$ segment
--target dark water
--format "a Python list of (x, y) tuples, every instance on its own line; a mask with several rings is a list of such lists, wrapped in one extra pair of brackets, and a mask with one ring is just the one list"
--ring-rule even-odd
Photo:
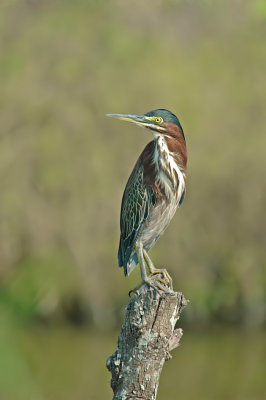
[[(54, 328), (8, 329), (2, 325), (0, 331), (0, 400), (101, 400), (113, 398), (109, 383), (110, 376), (105, 367), (105, 360), (116, 348), (117, 333), (101, 333), (85, 329), (76, 329), (65, 326)], [(266, 338), (263, 332), (245, 332), (237, 330), (213, 329), (208, 332), (194, 332), (188, 327), (182, 339), (180, 347), (173, 352), (173, 358), (165, 364), (161, 378), (157, 400), (163, 399), (210, 400), (216, 399), (238, 400), (266, 400)]]

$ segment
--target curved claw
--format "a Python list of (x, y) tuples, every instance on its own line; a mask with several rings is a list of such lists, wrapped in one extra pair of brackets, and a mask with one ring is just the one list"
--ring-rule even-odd
[[(142, 242), (136, 242), (135, 247), (137, 254), (140, 266), (142, 281), (142, 283), (129, 291), (129, 297), (133, 293), (135, 294), (140, 288), (145, 283), (157, 291), (162, 290), (160, 291), (167, 292), (172, 292), (173, 288), (172, 279), (166, 269), (157, 269), (153, 264), (147, 252), (143, 247)], [(150, 273), (147, 277), (147, 274), (145, 264), (145, 260)]]
[[(159, 282), (160, 280), (163, 284), (164, 282), (162, 279), (158, 278), (156, 279), (147, 277), (143, 282), (132, 289), (131, 289), (128, 294), (130, 298), (132, 296), (130, 295), (136, 294), (136, 293), (142, 286), (146, 284), (151, 287), (157, 291), (159, 290), (166, 291), (166, 287), (161, 285)], [(153, 283), (151, 282), (152, 280), (153, 282)]]
[(151, 287), (157, 291), (161, 290), (161, 291), (169, 293), (168, 292), (170, 291), (168, 285), (164, 284), (167, 283), (162, 279), (158, 277), (157, 278), (152, 276), (148, 276), (147, 280), (145, 282), (147, 285)]
[(154, 269), (149, 276), (149, 277), (153, 277), (155, 275), (160, 275), (163, 277), (161, 278), (159, 277), (155, 279), (157, 280), (164, 284), (164, 285), (169, 287), (172, 291), (173, 290), (173, 286), (172, 279), (167, 270), (165, 269)]
[(143, 250), (143, 255), (147, 265), (150, 273), (149, 276), (150, 277), (158, 274), (162, 275), (162, 279), (160, 278), (155, 278), (158, 280), (168, 287), (172, 290), (173, 290), (173, 285), (171, 276), (169, 274), (166, 269), (161, 269), (155, 268), (155, 267), (151, 259), (148, 254), (148, 253), (144, 248)]
[(132, 294), (136, 294), (136, 292), (141, 288), (139, 287), (144, 286), (142, 285), (146, 283), (144, 282), (142, 282), (142, 283), (138, 285), (132, 289), (128, 292), (128, 295), (130, 298)]
[[(146, 279), (144, 279), (142, 283), (137, 286), (129, 291), (129, 295), (131, 298), (131, 295), (136, 293), (144, 284), (146, 284), (151, 287), (157, 291), (162, 290), (160, 291), (167, 292), (167, 293), (173, 290), (172, 279), (169, 274), (165, 269), (161, 270), (157, 269), (156, 272), (152, 272)], [(159, 276), (161, 275), (162, 277)]]

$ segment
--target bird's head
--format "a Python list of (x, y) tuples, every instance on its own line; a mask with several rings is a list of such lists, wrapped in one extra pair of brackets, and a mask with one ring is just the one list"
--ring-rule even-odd
[(138, 125), (152, 130), (155, 136), (161, 135), (168, 136), (175, 136), (179, 132), (184, 136), (183, 130), (181, 125), (177, 117), (171, 112), (165, 109), (156, 109), (141, 115), (129, 114), (107, 114), (107, 116), (116, 118), (127, 121), (132, 122)]

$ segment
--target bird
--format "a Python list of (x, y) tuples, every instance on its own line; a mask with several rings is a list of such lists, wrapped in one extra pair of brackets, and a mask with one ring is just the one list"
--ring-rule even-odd
[(172, 279), (166, 270), (155, 267), (148, 253), (163, 233), (169, 224), (177, 209), (182, 205), (186, 191), (187, 152), (184, 131), (177, 116), (167, 109), (156, 109), (140, 115), (134, 114), (107, 114), (107, 116), (130, 122), (150, 130), (154, 139), (148, 143), (140, 155), (127, 182), (122, 199), (120, 218), (120, 238), (118, 254), (118, 266), (124, 268), (124, 273), (127, 277), (139, 262), (142, 281), (140, 285), (131, 291), (135, 292), (144, 283), (157, 290), (169, 291), (173, 290)]

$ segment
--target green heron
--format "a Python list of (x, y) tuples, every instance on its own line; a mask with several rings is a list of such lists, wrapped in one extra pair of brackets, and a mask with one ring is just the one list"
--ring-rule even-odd
[[(129, 275), (136, 265), (140, 264), (141, 277), (143, 282), (156, 289), (167, 291), (172, 290), (172, 279), (165, 269), (159, 269), (155, 268), (148, 254), (150, 250), (164, 232), (175, 213), (177, 208), (181, 206), (185, 195), (185, 186), (187, 157), (186, 144), (182, 127), (177, 117), (170, 111), (163, 109), (157, 109), (141, 115), (123, 114), (108, 114), (108, 116), (132, 122), (142, 127), (150, 129), (153, 135), (153, 140), (147, 144), (137, 161), (125, 188), (121, 205), (120, 226), (121, 234), (118, 255), (119, 266), (124, 268), (125, 276)], [(146, 267), (150, 270), (148, 276)]]

